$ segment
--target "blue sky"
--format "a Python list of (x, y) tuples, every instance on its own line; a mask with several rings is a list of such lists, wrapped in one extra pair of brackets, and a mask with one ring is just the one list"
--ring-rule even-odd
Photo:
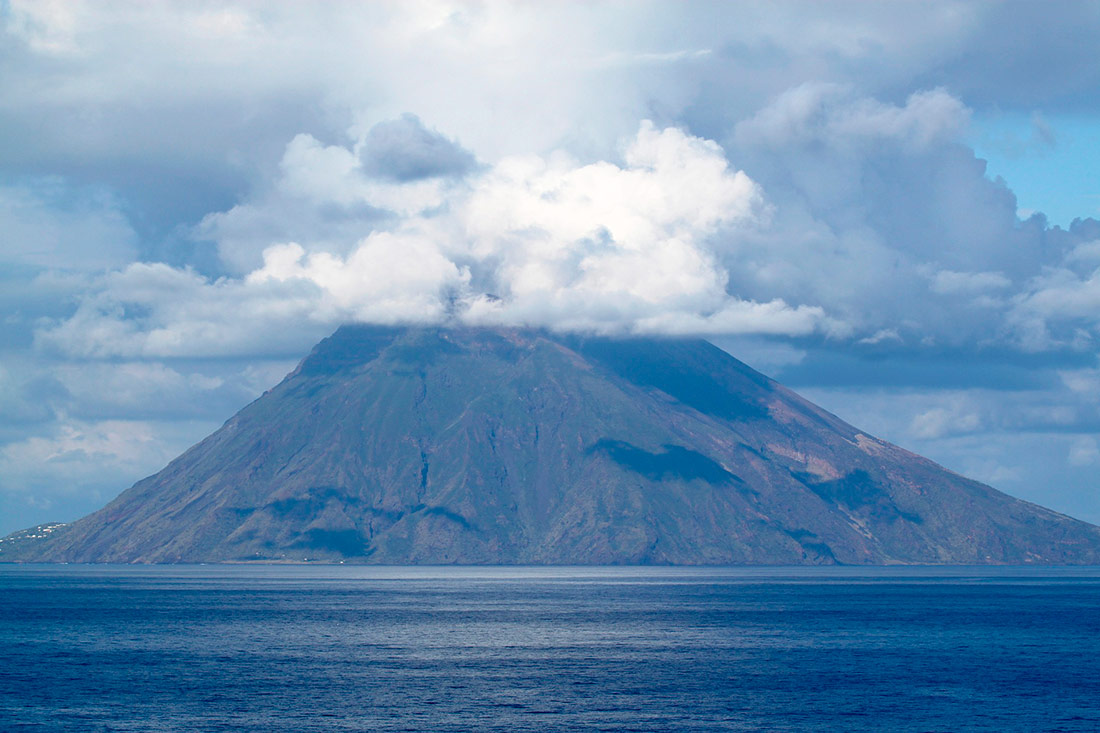
[(112, 3), (3, 1), (0, 10), (0, 532), (87, 514), (197, 441), (281, 378), (314, 343), (344, 321), (529, 324), (561, 329), (703, 335), (867, 431), (1015, 495), (1100, 523), (1100, 63), (1100, 3), (965, 2), (597, 3)]
[(1059, 115), (1047, 118), (1037, 111), (1029, 113), (1018, 112), (1010, 114), (995, 112), (975, 117), (969, 142), (977, 155), (988, 162), (987, 176), (1003, 178), (1017, 198), (1020, 215), (1025, 218), (1035, 212), (1042, 212), (1051, 224), (1066, 228), (1077, 218), (1100, 217), (1100, 129), (1093, 117), (1077, 114)]

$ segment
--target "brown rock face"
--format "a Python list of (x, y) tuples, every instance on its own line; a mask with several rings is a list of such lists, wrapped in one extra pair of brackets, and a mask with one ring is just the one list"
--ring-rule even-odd
[(0, 561), (99, 562), (336, 561), (379, 563), (613, 564), (679, 564), (1100, 563), (1100, 529), (1008, 496), (859, 431), (702, 340), (581, 338), (531, 330), (394, 328), (349, 326), (321, 342), (293, 373), (159, 473), (141, 481), (103, 509), (72, 524), (14, 534), (0, 543)]

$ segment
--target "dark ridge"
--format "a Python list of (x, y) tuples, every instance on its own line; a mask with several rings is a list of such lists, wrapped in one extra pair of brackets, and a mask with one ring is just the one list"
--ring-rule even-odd
[(788, 529), (778, 526), (781, 531), (796, 541), (803, 550), (803, 558), (809, 559), (807, 552), (812, 553), (818, 558), (835, 564), (839, 564), (831, 547), (826, 543), (820, 540), (817, 534), (804, 528)]
[(759, 387), (771, 388), (766, 379), (732, 357), (706, 342), (677, 339), (627, 339), (595, 338), (567, 338), (574, 349), (597, 362), (618, 376), (640, 386), (655, 388), (702, 413), (729, 420), (754, 420), (768, 417), (767, 409), (754, 399), (734, 390), (733, 386), (719, 381), (714, 375), (735, 366), (739, 377)]
[(366, 548), (366, 542), (357, 530), (352, 529), (338, 530), (319, 529), (315, 528), (307, 531), (297, 545), (308, 549), (332, 551), (345, 557), (358, 557), (364, 555)]
[(822, 542), (810, 542), (799, 540), (799, 544), (804, 550), (815, 553), (818, 557), (827, 559), (834, 563), (837, 562), (834, 554), (831, 548), (826, 544)]
[(308, 517), (320, 512), (331, 501), (337, 501), (349, 505), (357, 505), (360, 501), (358, 497), (350, 495), (335, 488), (325, 487), (310, 490), (305, 496), (280, 499), (267, 503), (263, 508), (269, 510), (272, 514), (281, 519), (293, 518), (299, 519)]
[(588, 449), (589, 453), (599, 452), (606, 455), (619, 465), (652, 480), (660, 481), (669, 478), (675, 478), (687, 481), (698, 479), (717, 485), (740, 483), (740, 479), (716, 462), (700, 453), (675, 445), (665, 445), (663, 453), (652, 453), (625, 442), (608, 439), (602, 439)]
[(466, 517), (443, 506), (434, 506), (430, 507), (426, 507), (420, 510), (424, 515), (429, 515), (440, 516), (454, 522), (467, 530), (474, 531), (479, 531), (477, 527), (470, 522)]
[(875, 518), (892, 522), (901, 519), (917, 524), (923, 523), (923, 519), (918, 515), (902, 511), (894, 502), (890, 496), (865, 470), (858, 469), (838, 479), (826, 481), (816, 481), (814, 475), (802, 473), (794, 473), (795, 477), (823, 500), (835, 504), (840, 504), (854, 510), (863, 510)]
[(307, 377), (333, 375), (345, 370), (371, 362), (406, 329), (398, 327), (367, 325), (347, 325), (341, 327), (331, 336), (322, 340), (298, 368), (297, 374)]

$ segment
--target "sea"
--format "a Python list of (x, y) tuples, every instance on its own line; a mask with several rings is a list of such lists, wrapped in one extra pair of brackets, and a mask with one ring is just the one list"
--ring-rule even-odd
[(1100, 568), (585, 568), (567, 567), (158, 566), (0, 565), (0, 732), (46, 731), (1100, 731)]

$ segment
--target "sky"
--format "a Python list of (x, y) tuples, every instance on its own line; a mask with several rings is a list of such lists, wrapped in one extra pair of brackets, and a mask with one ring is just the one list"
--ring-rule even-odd
[(701, 335), (862, 429), (1024, 499), (1100, 524), (1100, 3), (1094, 2), (504, 2), (281, 3), (0, 0), (0, 534), (47, 521), (70, 521), (94, 510), (208, 434), (288, 373), (313, 344), (344, 322), (524, 325), (594, 333)]

